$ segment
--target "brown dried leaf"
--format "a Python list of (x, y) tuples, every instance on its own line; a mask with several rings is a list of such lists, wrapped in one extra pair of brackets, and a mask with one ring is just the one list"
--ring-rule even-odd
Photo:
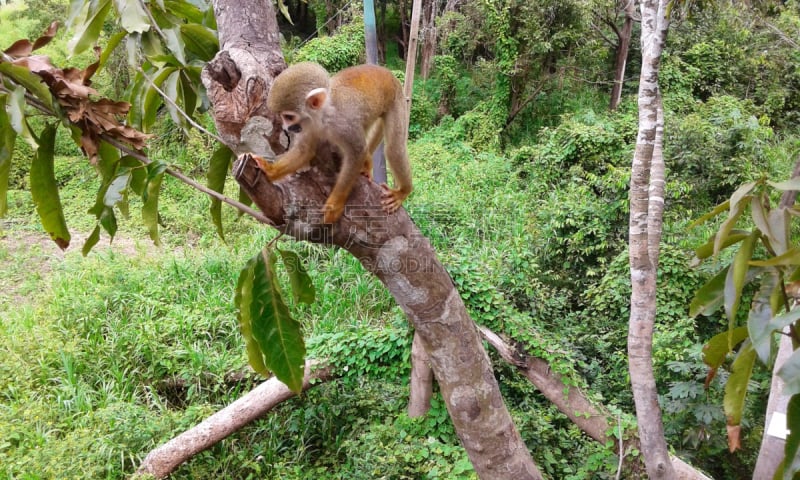
[(11, 62), (15, 65), (27, 68), (33, 73), (41, 75), (42, 72), (48, 72), (52, 70), (57, 70), (52, 64), (48, 56), (38, 55), (20, 58), (19, 58)]
[(6, 54), (14, 58), (26, 57), (30, 55), (33, 50), (33, 45), (28, 39), (22, 39), (15, 42), (8, 48), (3, 52)]
[(32, 49), (36, 50), (44, 46), (49, 43), (53, 39), (56, 34), (58, 29), (59, 23), (58, 21), (53, 21), (49, 26), (42, 36), (37, 39), (34, 43)]

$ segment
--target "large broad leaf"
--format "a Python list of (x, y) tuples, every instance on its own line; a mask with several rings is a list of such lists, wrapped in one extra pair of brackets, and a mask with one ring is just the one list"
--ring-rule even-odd
[(149, 20), (140, 0), (114, 0), (117, 12), (122, 28), (128, 32), (133, 33), (140, 33), (150, 30), (150, 25)]
[(734, 329), (734, 324), (741, 298), (742, 291), (746, 282), (749, 265), (754, 249), (756, 241), (761, 233), (755, 229), (749, 237), (743, 241), (733, 260), (731, 267), (726, 278), (724, 292), (725, 297), (724, 302), (725, 311), (730, 323), (730, 330)]
[(98, 224), (90, 235), (85, 242), (82, 248), (82, 254), (84, 257), (88, 255), (92, 248), (99, 242), (100, 236), (100, 227)]
[(712, 211), (705, 214), (690, 224), (688, 228), (693, 228), (700, 225), (709, 220), (719, 215), (729, 209), (730, 204), (730, 200), (726, 200), (726, 201), (716, 206)]
[(173, 0), (166, 0), (162, 6), (162, 9), (187, 21), (191, 24), (201, 24), (203, 20), (204, 15), (202, 11), (191, 3), (190, 2)]
[(219, 44), (216, 35), (209, 29), (201, 25), (189, 23), (181, 25), (180, 31), (186, 50), (202, 61), (207, 62), (213, 59), (219, 49)]
[(89, 2), (89, 9), (83, 22), (76, 27), (77, 32), (73, 38), (68, 42), (67, 46), (73, 55), (77, 54), (92, 46), (96, 43), (102, 29), (105, 20), (112, 6), (111, 0), (101, 0), (96, 2)]
[(275, 269), (277, 259), (274, 250), (264, 249), (255, 258), (252, 292), (252, 299), (250, 310), (252, 332), (262, 352), (267, 368), (274, 372), (277, 378), (283, 382), (293, 391), (299, 393), (302, 389), (304, 367), (305, 347), (300, 324), (292, 318), (282, 296)]
[[(716, 236), (712, 236), (707, 242), (695, 250), (695, 258), (692, 262), (692, 266), (697, 266), (700, 262), (698, 261), (711, 257), (714, 253), (714, 248)], [(732, 230), (727, 238), (723, 242), (720, 248), (721, 250), (726, 248), (745, 239), (751, 233), (743, 230)]]
[(759, 358), (763, 363), (767, 364), (769, 360), (772, 350), (772, 329), (770, 323), (773, 316), (772, 299), (774, 292), (780, 289), (781, 284), (778, 271), (774, 269), (767, 269), (760, 279), (761, 284), (759, 290), (752, 300), (751, 307), (748, 317), (747, 327), (753, 347), (757, 353)]
[(59, 113), (53, 106), (53, 96), (47, 85), (43, 82), (41, 77), (32, 72), (27, 68), (21, 66), (17, 66), (10, 63), (0, 62), (0, 73), (12, 79), (40, 101), (51, 111), (57, 114)]
[[(732, 347), (734, 347), (746, 339), (748, 335), (747, 327), (737, 327), (730, 336), (727, 331), (718, 334), (711, 338), (703, 347), (703, 359), (704, 363), (713, 369), (717, 369), (723, 364), (726, 359), (728, 354), (732, 351)], [(733, 339), (732, 346), (729, 339), (732, 335)]]
[[(690, 316), (694, 317), (701, 314), (707, 316), (711, 315), (723, 304), (725, 283), (728, 273), (729, 267), (725, 267), (701, 287), (696, 293), (690, 305)], [(763, 272), (764, 267), (753, 267), (748, 269), (745, 280), (746, 285)]]
[(256, 258), (251, 258), (240, 273), (237, 283), (234, 300), (234, 303), (238, 310), (238, 318), (240, 330), (244, 339), (249, 363), (255, 371), (265, 376), (269, 375), (269, 370), (265, 364), (263, 355), (259, 346), (252, 332), (252, 326), (251, 307), (253, 299), (253, 282), (255, 271)]
[(800, 394), (800, 350), (795, 350), (780, 369), (777, 374), (785, 381), (783, 394), (792, 396)]
[(142, 105), (143, 109), (142, 122), (142, 130), (146, 132), (155, 123), (158, 109), (163, 102), (161, 95), (154, 87), (160, 88), (167, 78), (176, 71), (176, 67), (166, 67), (152, 77), (152, 84), (147, 90)]
[[(7, 194), (10, 171), (16, 137), (16, 132), (10, 127), (0, 128), (0, 218), (4, 217), (7, 213), (8, 208), (7, 203)], [(9, 125), (10, 123), (6, 109), (6, 105), (8, 97), (5, 95), (0, 95), (0, 125)]]
[[(790, 431), (785, 443), (785, 453), (783, 467), (783, 474), (782, 478), (785, 480), (791, 480), (795, 477), (795, 473), (800, 472), (800, 395), (793, 395), (788, 402), (787, 411), (787, 427)], [(791, 459), (787, 464), (786, 459)]]
[(297, 253), (278, 249), (287, 272), (289, 276), (294, 301), (308, 304), (312, 304), (315, 300), (315, 290), (313, 283)]
[[(211, 158), (209, 169), (207, 175), (207, 186), (218, 193), (223, 193), (225, 181), (233, 154), (231, 150), (224, 145), (215, 151)], [(212, 220), (217, 230), (218, 235), (224, 240), (224, 232), (221, 213), (221, 201), (212, 197), (210, 209)]]
[(786, 181), (780, 182), (766, 181), (769, 185), (778, 190), (785, 191), (800, 191), (800, 178), (794, 178)]
[(748, 384), (751, 377), (756, 357), (756, 353), (749, 342), (745, 342), (732, 366), (732, 371), (726, 383), (723, 404), (724, 409), (727, 419), (729, 450), (732, 452), (740, 448), (740, 426)]
[(179, 63), (181, 66), (187, 63), (184, 50), (185, 48), (178, 26), (173, 28), (163, 29), (164, 40), (169, 50)]
[(160, 240), (158, 230), (158, 203), (161, 184), (166, 165), (159, 162), (154, 162), (148, 166), (148, 174), (143, 194), (142, 218), (144, 223), (148, 230), (149, 234), (155, 245), (160, 245)]
[(763, 261), (751, 261), (749, 265), (758, 266), (765, 266), (769, 267), (774, 266), (795, 266), (800, 265), (800, 248), (792, 248), (782, 254)]
[(714, 250), (714, 256), (721, 250), (722, 245), (730, 235), (739, 218), (743, 212), (745, 207), (745, 202), (740, 202), (735, 205), (731, 204), (729, 216), (725, 221), (723, 221), (715, 237)]
[(65, 249), (69, 246), (70, 236), (66, 223), (54, 173), (54, 148), (57, 125), (47, 125), (39, 138), (39, 147), (33, 159), (30, 171), (30, 187), (32, 198), (41, 221), (42, 225), (52, 239), (60, 248)]

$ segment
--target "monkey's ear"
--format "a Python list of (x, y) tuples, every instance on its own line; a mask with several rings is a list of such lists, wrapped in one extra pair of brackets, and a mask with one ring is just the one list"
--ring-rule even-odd
[(327, 89), (323, 88), (315, 88), (308, 93), (306, 97), (306, 103), (307, 107), (313, 110), (318, 110), (323, 107), (327, 99), (328, 95)]

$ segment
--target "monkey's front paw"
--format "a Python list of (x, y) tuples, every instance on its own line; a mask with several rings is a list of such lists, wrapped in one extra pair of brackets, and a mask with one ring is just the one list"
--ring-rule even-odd
[(387, 214), (391, 214), (398, 210), (406, 196), (404, 195), (398, 190), (390, 188), (387, 184), (384, 183), (380, 185), (383, 191), (381, 203), (383, 209)]
[(257, 165), (264, 173), (268, 179), (272, 180), (272, 173), (273, 169), (272, 164), (265, 159), (256, 155), (252, 154), (246, 154), (253, 158)]
[(339, 205), (326, 203), (323, 208), (324, 210), (323, 223), (328, 224), (332, 224), (338, 221), (342, 215), (344, 210), (344, 205)]

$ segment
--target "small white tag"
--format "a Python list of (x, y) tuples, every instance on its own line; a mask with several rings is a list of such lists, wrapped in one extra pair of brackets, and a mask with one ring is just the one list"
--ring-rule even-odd
[(789, 432), (786, 427), (786, 414), (779, 412), (774, 412), (771, 418), (768, 428), (767, 433), (768, 435), (782, 439), (786, 439)]

